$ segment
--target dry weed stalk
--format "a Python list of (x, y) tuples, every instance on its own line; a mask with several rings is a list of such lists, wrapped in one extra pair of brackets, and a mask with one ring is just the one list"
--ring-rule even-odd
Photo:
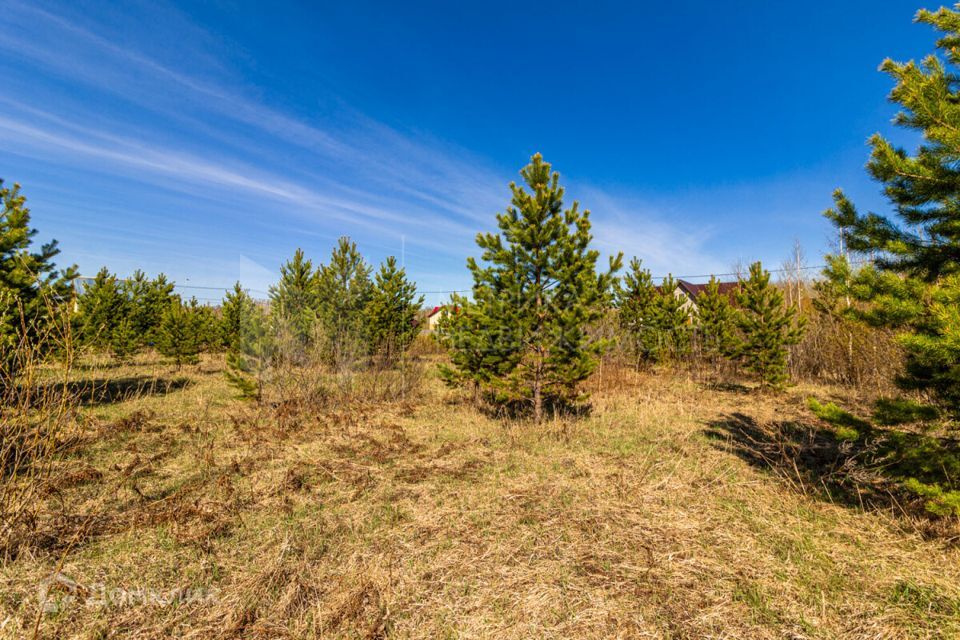
[[(71, 393), (68, 382), (73, 360), (73, 350), (67, 311), (47, 300), (51, 321), (31, 340), (22, 306), (19, 310), (20, 328), (13, 350), (4, 361), (4, 371), (0, 372), (0, 510), (0, 553), (5, 561), (15, 557), (22, 545), (30, 543), (36, 530), (42, 497), (48, 488), (54, 467), (66, 449), (79, 439), (81, 427), (77, 420), (77, 402)], [(59, 355), (53, 366), (46, 366), (47, 352)]]
[(265, 385), (260, 402), (242, 407), (230, 416), (236, 430), (244, 437), (262, 438), (268, 436), (283, 437), (310, 425), (328, 424), (349, 425), (356, 423), (356, 416), (365, 414), (373, 408), (388, 405), (408, 406), (419, 399), (424, 381), (425, 365), (418, 360), (402, 358), (395, 364), (387, 364), (374, 360), (349, 367), (330, 367), (318, 353), (314, 355), (280, 359), (274, 366), (269, 383)]
[(903, 367), (904, 354), (892, 331), (873, 328), (844, 319), (821, 313), (809, 313), (807, 326), (803, 340), (791, 349), (790, 360), (791, 375), (797, 379), (832, 384), (838, 384), (875, 393), (894, 393), (893, 382)]

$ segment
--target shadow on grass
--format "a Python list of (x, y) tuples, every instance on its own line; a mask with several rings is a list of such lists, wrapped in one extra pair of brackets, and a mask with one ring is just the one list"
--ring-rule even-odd
[(738, 383), (719, 381), (708, 381), (700, 383), (702, 389), (716, 391), (739, 394), (746, 394), (751, 392), (751, 389), (745, 385)]
[(38, 392), (43, 393), (51, 393), (55, 395), (66, 394), (77, 399), (84, 406), (92, 406), (116, 403), (139, 397), (159, 395), (164, 395), (192, 386), (192, 382), (188, 377), (160, 378), (149, 376), (130, 376), (126, 377), (103, 379), (99, 378), (76, 381), (50, 383)]
[(76, 371), (87, 371), (91, 372), (113, 370), (124, 368), (157, 365), (159, 361), (148, 353), (142, 353), (126, 359), (120, 360), (115, 358), (92, 360), (77, 359), (71, 363), (71, 368)]
[(760, 425), (754, 418), (738, 412), (710, 422), (705, 434), (718, 448), (733, 453), (754, 467), (773, 472), (799, 491), (831, 502), (868, 510), (891, 510), (899, 513), (916, 512), (909, 497), (897, 483), (879, 473), (868, 463), (874, 460), (877, 452), (876, 446), (869, 440), (854, 441), (839, 439), (831, 432), (811, 424), (793, 421), (783, 421)]
[[(531, 403), (527, 401), (500, 402), (493, 399), (486, 399), (477, 405), (477, 409), (484, 415), (490, 418), (498, 420), (532, 420), (533, 413)], [(546, 401), (543, 410), (544, 421), (571, 419), (580, 419), (588, 417), (593, 412), (593, 407), (590, 403), (584, 402), (578, 403), (552, 402)]]

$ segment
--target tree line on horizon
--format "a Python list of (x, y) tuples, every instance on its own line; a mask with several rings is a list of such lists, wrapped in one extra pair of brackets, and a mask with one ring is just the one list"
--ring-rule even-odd
[[(499, 217), (503, 233), (532, 239), (540, 245), (506, 247), (496, 233), (477, 238), (487, 250), (482, 263), (470, 258), (468, 268), (489, 280), (473, 289), (474, 298), (454, 295), (448, 306), (458, 311), (447, 316), (437, 336), (451, 356), (451, 365), (441, 365), (441, 377), (451, 386), (471, 382), (486, 400), (521, 409), (528, 404), (535, 420), (543, 419), (545, 407), (570, 410), (585, 400), (578, 388), (613, 341), (597, 339), (593, 326), (608, 310), (617, 314), (619, 331), (615, 341), (640, 364), (678, 360), (689, 353), (694, 333), (711, 358), (742, 359), (764, 387), (779, 388), (786, 382), (786, 348), (797, 340), (801, 322), (757, 263), (734, 305), (717, 291), (715, 278), (697, 301), (699, 312), (693, 321), (673, 292), (672, 277), (656, 288), (649, 273), (635, 257), (623, 279), (616, 276), (623, 260), (612, 257), (607, 272), (594, 278), (598, 252), (590, 248), (589, 213), (575, 207), (561, 214), (563, 188), (538, 153), (523, 172), (530, 192), (513, 184), (515, 206)], [(28, 341), (39, 326), (55, 323), (57, 303), (68, 301), (68, 325), (76, 347), (109, 353), (120, 362), (151, 348), (180, 366), (197, 362), (201, 352), (227, 352), (229, 381), (246, 397), (260, 397), (264, 375), (274, 360), (302, 361), (308, 352), (337, 371), (369, 357), (384, 365), (397, 361), (420, 331), (423, 298), (390, 256), (375, 274), (350, 238), (340, 238), (327, 263), (315, 266), (300, 248), (283, 266), (266, 305), (255, 302), (238, 281), (216, 308), (180, 296), (163, 273), (151, 278), (140, 270), (123, 279), (103, 268), (79, 294), (71, 286), (77, 270), (56, 271), (52, 259), (58, 252), (55, 242), (30, 255), (29, 211), (18, 187), (3, 190), (5, 236), (9, 238), (8, 280), (30, 281), (29, 273), (48, 273), (43, 285), (22, 288), (16, 298), (28, 304), (4, 305), (2, 331), (10, 348), (20, 326), (30, 329), (19, 337)], [(4, 373), (14, 375), (14, 363), (5, 357)], [(579, 274), (566, 282), (563, 274)]]
[(280, 280), (270, 288), (268, 305), (255, 302), (238, 281), (217, 307), (202, 305), (194, 298), (183, 300), (163, 274), (151, 279), (138, 269), (130, 279), (120, 279), (104, 267), (77, 297), (70, 322), (79, 346), (111, 354), (121, 362), (150, 347), (179, 366), (196, 363), (200, 353), (228, 351), (229, 379), (246, 396), (259, 396), (259, 391), (251, 385), (257, 369), (276, 356), (297, 361), (316, 351), (326, 363), (339, 368), (361, 357), (371, 357), (382, 363), (392, 363), (404, 352), (418, 332), (417, 316), (424, 301), (392, 255), (387, 258), (375, 274), (360, 254), (355, 244), (344, 236), (333, 250), (329, 263), (315, 268), (300, 248), (280, 269)]
[[(521, 172), (526, 185), (511, 184), (512, 205), (498, 217), (499, 233), (478, 234), (481, 259), (466, 262), (475, 279), (471, 297), (453, 295), (436, 337), (451, 359), (440, 366), (440, 377), (450, 386), (470, 386), (478, 399), (542, 420), (548, 411), (577, 412), (589, 406), (580, 384), (592, 374), (601, 358), (614, 345), (638, 367), (681, 362), (693, 354), (717, 367), (723, 360), (737, 363), (765, 389), (780, 390), (788, 383), (789, 348), (800, 341), (806, 321), (757, 261), (732, 295), (721, 293), (715, 276), (696, 299), (694, 314), (674, 292), (676, 281), (668, 275), (658, 287), (639, 259), (634, 257), (621, 277), (622, 255), (611, 257), (604, 272), (597, 272), (598, 251), (591, 249), (589, 212), (575, 204), (564, 211), (559, 175), (537, 153)], [(163, 274), (150, 278), (140, 270), (123, 280), (103, 268), (73, 302), (68, 324), (79, 347), (110, 353), (122, 362), (143, 349), (154, 349), (180, 366), (196, 362), (203, 351), (227, 351), (228, 378), (244, 397), (260, 397), (264, 377), (275, 360), (302, 361), (308, 352), (337, 371), (366, 358), (389, 364), (399, 359), (420, 331), (423, 298), (390, 256), (375, 275), (352, 240), (345, 237), (339, 240), (327, 264), (314, 265), (300, 248), (284, 265), (265, 305), (254, 301), (238, 281), (216, 308), (182, 298)], [(19, 306), (4, 305), (0, 335), (27, 340), (34, 329), (53, 319), (51, 301), (73, 301), (75, 268), (57, 272), (51, 259), (58, 253), (55, 242), (30, 255), (29, 211), (18, 187), (2, 190), (6, 236), (20, 243), (3, 264), (11, 266), (7, 280), (29, 280), (25, 273), (47, 273), (43, 284), (21, 289)], [(828, 256), (827, 278), (816, 285), (818, 305), (833, 313), (880, 324), (863, 306), (851, 305), (853, 273), (845, 257)], [(837, 193), (839, 212), (826, 211), (830, 219), (841, 217), (849, 246), (858, 246), (850, 231), (852, 206)], [(617, 327), (612, 338), (602, 336), (595, 326), (609, 316)], [(837, 311), (837, 298), (847, 298), (847, 308)], [(855, 273), (861, 279), (874, 268), (866, 266)]]

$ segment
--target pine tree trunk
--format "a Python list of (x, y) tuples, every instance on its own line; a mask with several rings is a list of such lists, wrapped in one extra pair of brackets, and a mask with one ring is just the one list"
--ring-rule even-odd
[(536, 371), (534, 383), (534, 419), (537, 424), (541, 423), (543, 411), (542, 400), (542, 387), (540, 366), (538, 366)]
[(533, 391), (534, 399), (534, 419), (537, 424), (541, 423), (543, 415), (543, 400), (542, 396), (544, 359), (543, 335), (542, 331), (543, 325), (543, 300), (541, 286), (541, 275), (538, 271), (535, 278), (537, 290), (536, 302), (537, 322), (536, 334), (538, 343), (535, 349), (536, 353), (536, 361), (534, 375), (534, 387)]

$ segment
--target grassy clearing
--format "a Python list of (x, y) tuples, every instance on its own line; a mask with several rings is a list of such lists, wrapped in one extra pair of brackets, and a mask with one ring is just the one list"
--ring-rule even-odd
[[(298, 416), (284, 427), (231, 397), (218, 358), (179, 371), (148, 358), (133, 365), (78, 371), (78, 378), (103, 381), (85, 389), (87, 436), (46, 497), (45, 541), (1, 569), (0, 634), (29, 638), (38, 617), (38, 586), (58, 568), (81, 586), (50, 585), (48, 599), (77, 598), (59, 611), (39, 616), (42, 638), (366, 637), (943, 638), (960, 636), (960, 563), (950, 520), (930, 520), (874, 490), (863, 500), (832, 485), (815, 447), (807, 396), (836, 397), (829, 389), (799, 387), (779, 399), (682, 379), (605, 373), (607, 387), (595, 396), (595, 412), (586, 420), (543, 424), (503, 423), (483, 416), (429, 375), (420, 397), (383, 406), (346, 406)], [(109, 590), (196, 590), (206, 597), (164, 604), (120, 595), (101, 607), (100, 584)]]

